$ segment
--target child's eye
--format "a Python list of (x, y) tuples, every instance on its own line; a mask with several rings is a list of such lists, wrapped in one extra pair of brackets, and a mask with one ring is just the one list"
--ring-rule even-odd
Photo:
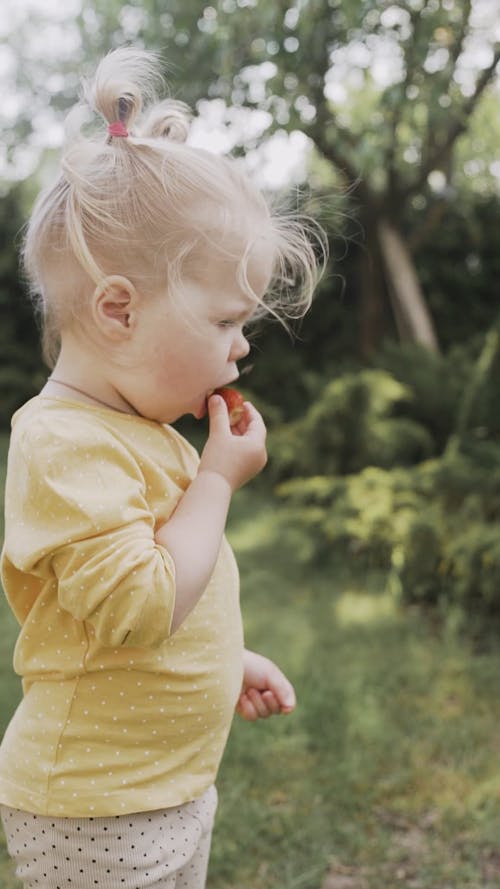
[(236, 322), (231, 320), (224, 320), (217, 322), (217, 323), (220, 328), (226, 328), (235, 326)]

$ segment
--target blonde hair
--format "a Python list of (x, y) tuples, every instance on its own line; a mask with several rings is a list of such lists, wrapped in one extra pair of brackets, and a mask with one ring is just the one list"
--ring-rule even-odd
[[(66, 122), (70, 137), (63, 154), (60, 174), (54, 184), (40, 193), (27, 227), (22, 258), (41, 319), (45, 360), (52, 366), (58, 355), (61, 329), (75, 318), (83, 317), (88, 296), (107, 275), (118, 274), (129, 278), (142, 293), (154, 295), (161, 289), (176, 292), (181, 288), (183, 263), (202, 245), (239, 262), (239, 281), (249, 291), (247, 271), (250, 252), (262, 241), (273, 254), (272, 282), (262, 301), (263, 310), (283, 319), (301, 317), (310, 305), (322, 261), (326, 259), (326, 241), (319, 226), (292, 213), (274, 210), (235, 161), (186, 144), (191, 114), (185, 104), (172, 100), (157, 101), (157, 88), (162, 82), (157, 55), (129, 47), (110, 52), (100, 63), (92, 80), (84, 83), (82, 101), (70, 114)], [(90, 109), (109, 125), (119, 120), (129, 133), (128, 137), (104, 135), (102, 129), (89, 133), (81, 114)]]

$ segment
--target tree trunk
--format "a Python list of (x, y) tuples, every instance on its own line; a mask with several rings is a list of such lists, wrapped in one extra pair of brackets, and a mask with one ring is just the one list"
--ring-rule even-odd
[(390, 317), (388, 311), (386, 290), (376, 229), (366, 218), (363, 222), (365, 233), (365, 241), (358, 253), (357, 262), (357, 269), (359, 300), (359, 349), (362, 359), (369, 359), (379, 346), (381, 342), (387, 334), (390, 327)]
[(439, 351), (438, 343), (433, 322), (420, 286), (412, 257), (403, 239), (397, 229), (386, 220), (382, 219), (378, 223), (378, 236), (389, 294), (396, 324), (401, 340), (420, 343), (435, 353)]

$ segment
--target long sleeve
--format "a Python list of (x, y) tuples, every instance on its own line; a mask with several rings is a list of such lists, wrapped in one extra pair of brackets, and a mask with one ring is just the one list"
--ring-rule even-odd
[(125, 448), (104, 429), (97, 437), (94, 424), (87, 430), (79, 429), (78, 444), (69, 430), (54, 437), (52, 432), (41, 428), (26, 441), (22, 439), (12, 458), (6, 495), (7, 527), (4, 554), (16, 569), (46, 580), (56, 577), (59, 605), (78, 620), (90, 623), (102, 645), (154, 646), (164, 641), (169, 634), (175, 595), (174, 567), (171, 557), (154, 540), (155, 519), (146, 501), (145, 483), (139, 465)]

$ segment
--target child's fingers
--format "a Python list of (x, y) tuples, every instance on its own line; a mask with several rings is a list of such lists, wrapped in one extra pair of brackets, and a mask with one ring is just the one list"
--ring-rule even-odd
[(249, 721), (255, 721), (258, 719), (265, 719), (271, 716), (289, 712), (291, 710), (280, 703), (272, 690), (259, 691), (258, 689), (250, 688), (240, 696), (236, 709), (240, 716)]
[(279, 703), (281, 712), (289, 713), (295, 709), (296, 703), (296, 698), (293, 686), (282, 672), (274, 665), (274, 669), (271, 677), (270, 686)]
[[(260, 718), (263, 719), (268, 718), (272, 713), (263, 699), (260, 692), (256, 689), (249, 689), (240, 695), (237, 707), (237, 712), (245, 719), (251, 721), (255, 721)], [(279, 706), (277, 712), (279, 712)]]
[(247, 721), (256, 721), (259, 717), (259, 716), (253, 704), (246, 693), (242, 693), (238, 701), (236, 709), (239, 715)]
[(229, 417), (226, 405), (223, 398), (219, 395), (213, 394), (208, 399), (207, 403), (210, 427), (211, 431), (215, 432), (219, 431), (227, 433), (230, 428), (229, 421)]
[(251, 402), (244, 402), (245, 412), (245, 416), (244, 420), (247, 432), (266, 435), (266, 427), (263, 418)]
[(244, 416), (235, 424), (231, 427), (231, 431), (235, 434), (239, 436), (244, 435), (248, 427), (249, 423), (249, 418), (245, 410)]
[(271, 715), (271, 713), (263, 696), (262, 692), (254, 688), (249, 688), (246, 693), (254, 708), (260, 718), (266, 718)]
[(269, 689), (262, 691), (255, 689), (248, 689), (247, 693), (251, 700), (260, 718), (266, 718), (273, 715), (278, 715), (282, 712), (286, 712), (273, 691)]
[(263, 702), (264, 701), (270, 715), (278, 715), (281, 711), (281, 707), (280, 703), (272, 691), (267, 690), (262, 693)]
[(223, 433), (227, 435), (230, 432), (235, 435), (240, 436), (248, 436), (251, 438), (265, 440), (267, 432), (262, 416), (250, 402), (244, 402), (244, 416), (234, 425), (230, 427), (228, 410), (223, 398), (216, 394), (212, 394), (207, 401), (210, 429), (211, 434)]

